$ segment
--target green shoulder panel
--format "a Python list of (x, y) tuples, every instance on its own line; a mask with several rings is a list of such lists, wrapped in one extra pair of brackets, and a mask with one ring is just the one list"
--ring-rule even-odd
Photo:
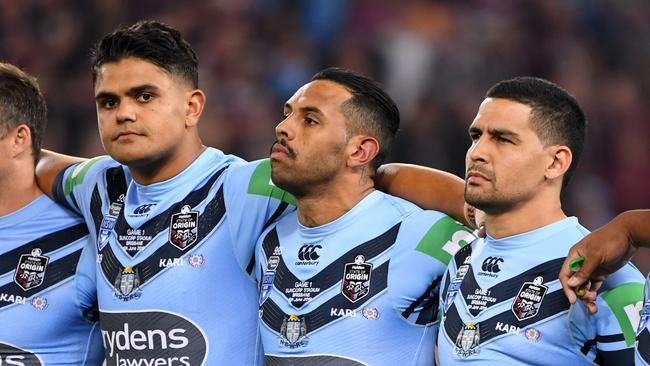
[(424, 236), (417, 246), (416, 250), (435, 258), (447, 266), (452, 257), (459, 249), (473, 241), (475, 237), (471, 230), (448, 216), (447, 215), (434, 223)]
[(296, 204), (295, 198), (290, 193), (286, 192), (274, 185), (271, 179), (271, 167), (269, 159), (264, 159), (258, 165), (253, 173), (248, 186), (248, 193), (263, 196), (272, 197), (295, 206)]
[(101, 159), (106, 156), (99, 156), (78, 164), (68, 176), (64, 184), (64, 193), (66, 196), (70, 194), (75, 186), (81, 184), (86, 175), (91, 167)]
[(643, 293), (644, 285), (641, 283), (626, 283), (609, 290), (602, 294), (602, 298), (607, 304), (615, 316), (623, 333), (627, 346), (633, 345), (635, 341), (637, 324), (639, 323), (643, 300)]

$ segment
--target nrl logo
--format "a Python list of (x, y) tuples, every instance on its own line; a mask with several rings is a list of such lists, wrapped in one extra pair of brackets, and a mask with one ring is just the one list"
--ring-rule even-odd
[(354, 303), (368, 295), (370, 288), (371, 273), (373, 265), (365, 262), (365, 257), (362, 255), (356, 255), (354, 263), (345, 264), (344, 275), (341, 292), (348, 300)]

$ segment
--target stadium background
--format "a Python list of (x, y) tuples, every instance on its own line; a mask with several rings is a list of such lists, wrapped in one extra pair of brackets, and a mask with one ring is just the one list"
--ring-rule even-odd
[[(624, 209), (650, 208), (650, 12), (650, 2), (643, 0), (492, 1), (358, 0), (196, 0), (170, 1), (0, 0), (0, 60), (13, 63), (37, 76), (47, 98), (50, 114), (44, 147), (61, 152), (86, 156), (103, 154), (97, 132), (88, 50), (103, 34), (141, 19), (159, 19), (181, 30), (197, 52), (200, 65), (200, 83), (209, 99), (200, 125), (204, 142), (248, 159), (264, 158), (270, 147), (274, 125), (280, 120), (283, 102), (318, 69), (333, 65), (348, 67), (380, 80), (398, 103), (402, 114), (402, 129), (390, 160), (416, 163), (447, 170), (463, 176), (464, 155), (469, 143), (466, 132), (486, 91), (495, 81), (519, 75), (532, 75), (547, 78), (565, 87), (578, 98), (589, 119), (588, 139), (578, 171), (563, 200), (566, 213), (578, 216), (584, 226), (594, 230)], [(638, 252), (635, 260), (645, 274), (650, 270), (650, 250)]]

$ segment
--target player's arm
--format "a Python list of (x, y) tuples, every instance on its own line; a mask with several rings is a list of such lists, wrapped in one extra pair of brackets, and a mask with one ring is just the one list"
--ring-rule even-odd
[[(595, 300), (597, 292), (605, 278), (619, 269), (628, 262), (637, 249), (642, 246), (650, 247), (650, 210), (635, 210), (625, 212), (619, 215), (609, 223), (584, 238), (572, 247), (562, 268), (559, 277), (566, 295), (571, 303), (575, 303), (576, 299), (575, 288), (586, 283), (587, 292), (582, 298), (591, 315), (597, 311), (597, 306)], [(578, 271), (572, 272), (569, 267), (569, 263), (579, 257), (583, 257), (584, 261)]]
[[(431, 168), (408, 164), (394, 163), (380, 166), (375, 177), (375, 184), (378, 189), (410, 201), (426, 209), (443, 212), (456, 219), (466, 225), (470, 224), (466, 216), (464, 196), (464, 180), (450, 173)], [(471, 226), (475, 226), (472, 221)]]
[(68, 167), (73, 164), (85, 161), (87, 159), (65, 155), (42, 149), (36, 168), (36, 178), (40, 189), (49, 196), (53, 198), (53, 184), (59, 174)]

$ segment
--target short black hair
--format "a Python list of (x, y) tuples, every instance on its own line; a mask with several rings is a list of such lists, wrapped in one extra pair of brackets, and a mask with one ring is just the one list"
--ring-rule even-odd
[(41, 147), (42, 137), (47, 124), (47, 109), (45, 99), (35, 78), (13, 65), (6, 63), (0, 63), (0, 136), (4, 136), (11, 130), (22, 124), (29, 126), (32, 139), (32, 153), (34, 157), (34, 162), (38, 161)]
[(372, 161), (371, 167), (376, 170), (383, 162), (390, 151), (391, 146), (399, 128), (400, 120), (399, 110), (392, 98), (387, 94), (377, 82), (353, 71), (336, 67), (331, 67), (318, 72), (312, 77), (312, 81), (323, 80), (334, 82), (344, 87), (352, 94), (351, 98), (342, 105), (342, 112), (346, 117), (348, 130), (353, 133), (363, 133), (371, 135), (379, 140), (379, 153)]
[(190, 82), (194, 88), (198, 88), (198, 58), (188, 42), (183, 39), (179, 31), (161, 22), (148, 20), (138, 22), (129, 27), (122, 27), (102, 38), (93, 48), (91, 52), (93, 83), (95, 82), (100, 67), (106, 63), (117, 62), (123, 59), (132, 57), (148, 61), (174, 75), (180, 76)]
[(533, 129), (542, 143), (546, 145), (565, 145), (571, 150), (573, 157), (572, 163), (564, 174), (562, 188), (567, 186), (575, 170), (583, 150), (587, 123), (585, 116), (575, 97), (559, 86), (547, 80), (534, 77), (517, 77), (512, 79), (499, 82), (490, 88), (486, 94), (486, 98), (501, 98), (511, 100), (529, 106), (531, 110), (530, 121)]

